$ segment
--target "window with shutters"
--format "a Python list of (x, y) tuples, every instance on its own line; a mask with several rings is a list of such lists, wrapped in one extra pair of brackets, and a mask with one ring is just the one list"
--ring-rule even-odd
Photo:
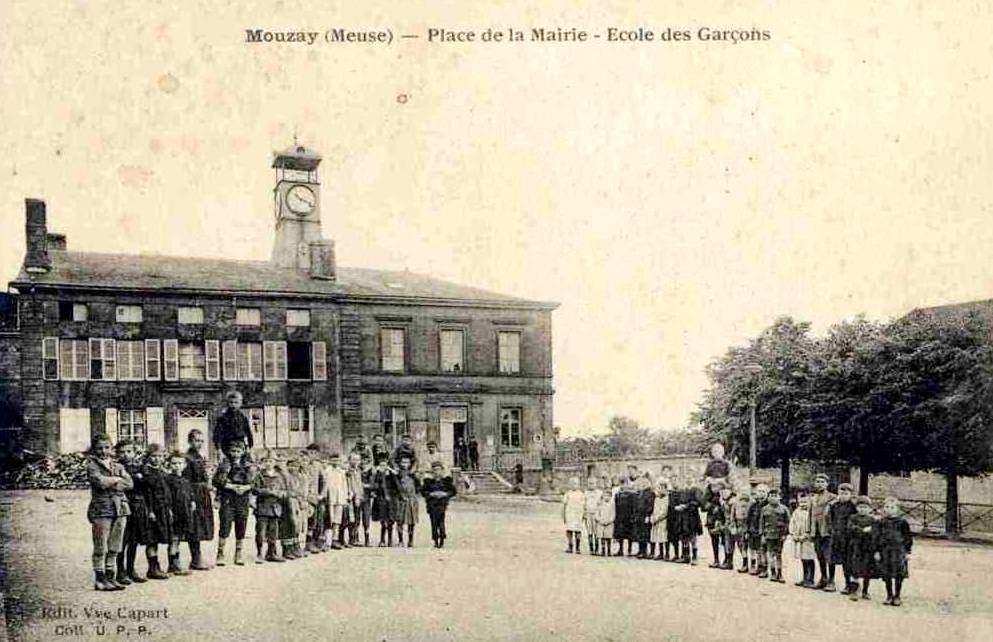
[(236, 346), (237, 362), (237, 376), (239, 380), (246, 381), (257, 381), (262, 380), (262, 372), (263, 368), (262, 359), (262, 344), (258, 342), (238, 342)]
[(144, 342), (146, 375), (146, 379), (152, 381), (160, 380), (161, 376), (161, 351), (160, 341), (155, 339), (146, 339)]
[(220, 348), (219, 341), (215, 340), (206, 340), (205, 345), (206, 377), (207, 380), (215, 381), (220, 379)]
[(399, 442), (402, 435), (407, 432), (407, 408), (404, 406), (397, 406), (385, 405), (381, 407), (382, 427), (385, 440), (391, 447), (395, 447)]
[(405, 368), (405, 330), (402, 328), (382, 328), (380, 332), (381, 354), (381, 367), (383, 371), (390, 372), (403, 372)]
[(501, 419), (501, 445), (505, 447), (517, 448), (521, 447), (521, 426), (522, 408), (502, 408), (500, 413)]
[(499, 370), (500, 374), (518, 374), (520, 371), (520, 344), (521, 336), (520, 332), (510, 331), (502, 331), (498, 333), (498, 348)]
[(106, 338), (89, 338), (90, 365), (90, 378), (94, 380), (115, 380), (117, 376), (115, 339)]
[(145, 379), (144, 366), (144, 347), (145, 343), (142, 341), (117, 341), (118, 369), (118, 379), (124, 381), (136, 381)]
[(223, 374), (224, 380), (236, 380), (239, 378), (238, 371), (238, 342), (234, 340), (225, 340), (222, 345)]
[(313, 379), (322, 381), (327, 379), (327, 359), (326, 346), (325, 342), (313, 342), (312, 347)]
[(456, 373), (464, 372), (464, 342), (465, 334), (463, 330), (459, 329), (442, 329), (440, 332), (440, 367), (443, 372)]
[(59, 343), (61, 375), (62, 380), (87, 380), (89, 376), (89, 356), (88, 341), (84, 339), (62, 339)]
[(286, 325), (289, 327), (310, 327), (311, 323), (311, 319), (310, 310), (306, 309), (287, 309), (286, 314)]
[(138, 305), (118, 305), (116, 308), (116, 321), (120, 323), (140, 323), (143, 319), (143, 313), (142, 306)]
[(42, 341), (43, 373), (44, 380), (58, 380), (59, 376), (59, 339), (54, 337), (44, 337)]
[(266, 380), (287, 380), (287, 346), (286, 342), (278, 341), (268, 341), (263, 343), (264, 376)]
[(198, 324), (203, 324), (204, 320), (204, 315), (203, 308), (199, 307), (179, 307), (177, 310), (177, 322), (180, 324), (189, 324), (193, 325)]
[(241, 326), (261, 326), (261, 312), (259, 308), (236, 308), (236, 325)]
[(146, 414), (144, 409), (123, 409), (118, 411), (117, 441), (128, 439), (143, 447), (147, 446)]
[(167, 381), (174, 381), (178, 379), (178, 341), (174, 339), (167, 339), (162, 341), (163, 357), (163, 379)]
[(310, 342), (286, 342), (287, 360), (287, 378), (295, 380), (310, 380), (313, 374), (312, 365), (312, 348)]
[(183, 342), (179, 344), (179, 380), (205, 380), (205, 358), (204, 345), (197, 342)]

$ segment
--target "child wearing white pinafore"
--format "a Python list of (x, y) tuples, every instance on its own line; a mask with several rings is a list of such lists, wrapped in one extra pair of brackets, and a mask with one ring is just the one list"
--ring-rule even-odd
[(562, 502), (562, 514), (568, 542), (567, 553), (580, 553), (580, 539), (583, 526), (583, 520), (585, 508), (585, 495), (580, 489), (580, 483), (578, 477), (572, 477), (570, 481), (570, 489), (564, 494)]
[(655, 488), (655, 496), (652, 514), (650, 517), (651, 526), (650, 537), (650, 543), (653, 549), (658, 545), (658, 551), (656, 559), (665, 559), (665, 546), (667, 539), (667, 517), (669, 505), (668, 492), (667, 486), (661, 479)]
[(591, 476), (588, 480), (588, 489), (584, 495), (584, 507), (583, 524), (587, 533), (587, 537), (590, 555), (596, 555), (599, 547), (599, 536), (596, 520), (596, 516), (600, 501), (601, 496), (603, 491), (598, 488), (597, 479)]

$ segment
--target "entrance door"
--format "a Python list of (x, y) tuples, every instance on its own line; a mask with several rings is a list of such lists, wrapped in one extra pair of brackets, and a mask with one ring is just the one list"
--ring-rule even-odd
[(197, 429), (202, 432), (205, 442), (204, 450), (201, 454), (206, 458), (210, 458), (210, 452), (211, 440), (209, 432), (209, 411), (202, 409), (177, 409), (177, 434), (175, 447), (182, 452), (186, 451), (188, 447), (188, 435), (191, 430)]
[(454, 453), (456, 441), (459, 436), (465, 437), (467, 422), (467, 408), (463, 406), (441, 406), (440, 411), (440, 438), (439, 449), (448, 467), (455, 465), (455, 458)]

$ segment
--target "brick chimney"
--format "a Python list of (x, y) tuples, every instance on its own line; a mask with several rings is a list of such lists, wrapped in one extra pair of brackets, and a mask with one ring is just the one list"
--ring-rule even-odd
[(57, 233), (47, 233), (47, 248), (50, 250), (63, 251), (67, 251), (67, 242), (65, 234)]
[(323, 239), (319, 241), (313, 241), (309, 243), (310, 261), (310, 266), (309, 270), (311, 278), (334, 281), (336, 278), (336, 272), (334, 242), (331, 240)]
[(24, 260), (24, 267), (27, 272), (32, 273), (46, 272), (52, 267), (47, 245), (46, 203), (42, 200), (29, 198), (25, 199), (26, 215), (26, 252)]

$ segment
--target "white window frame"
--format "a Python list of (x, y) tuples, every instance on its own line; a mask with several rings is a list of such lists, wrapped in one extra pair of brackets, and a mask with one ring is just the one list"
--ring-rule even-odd
[(145, 342), (141, 340), (119, 340), (117, 345), (118, 361), (118, 380), (123, 381), (138, 381), (145, 380)]
[(153, 381), (159, 381), (162, 375), (161, 346), (159, 339), (145, 339), (144, 343), (146, 380)]
[[(406, 328), (393, 326), (380, 327), (380, 367), (383, 372), (401, 373), (406, 371)], [(399, 337), (399, 354), (396, 354), (398, 343), (395, 337)]]
[[(466, 338), (466, 333), (464, 328), (443, 327), (439, 331), (439, 370), (446, 373), (461, 374), (465, 372)], [(454, 355), (449, 351), (453, 349), (446, 341), (446, 336), (458, 335), (459, 339), (459, 353), (456, 359), (453, 360)]]
[[(206, 349), (204, 343), (193, 341), (184, 341), (179, 343), (178, 352), (178, 374), (179, 380), (186, 381), (202, 381), (206, 380)], [(187, 375), (192, 371), (201, 374), (198, 376), (184, 376), (184, 370)], [(191, 353), (192, 349), (192, 362), (190, 361)]]
[[(69, 381), (82, 381), (89, 380), (90, 376), (89, 343), (87, 339), (61, 339), (59, 343), (60, 380)], [(68, 361), (63, 353), (69, 347), (69, 354)], [(85, 373), (82, 367), (85, 360)]]
[(245, 381), (263, 381), (263, 346), (261, 342), (237, 342), (236, 349), (236, 363), (237, 367), (236, 374), (238, 380)]
[(205, 340), (205, 372), (206, 380), (213, 381), (221, 380), (220, 346), (219, 340)]
[(84, 303), (72, 303), (72, 322), (83, 322), (88, 320), (88, 306)]
[(177, 308), (177, 323), (185, 325), (202, 325), (204, 322), (204, 310), (202, 307), (190, 306), (182, 306)]
[[(59, 380), (61, 375), (60, 368), (60, 352), (59, 339), (56, 337), (44, 337), (42, 340), (42, 352), (43, 380)], [(48, 365), (54, 362), (54, 375), (49, 374)]]
[[(519, 374), (521, 370), (521, 354), (522, 332), (513, 330), (502, 330), (498, 332), (497, 342), (498, 344), (498, 368), (500, 374)], [(510, 337), (512, 336), (516, 337), (516, 354), (505, 354), (505, 351), (510, 349), (511, 346), (504, 344), (504, 337)]]
[(271, 381), (285, 381), (287, 378), (287, 346), (285, 341), (263, 341), (263, 374), (264, 380)]
[[(133, 441), (143, 447), (148, 445), (148, 439), (149, 435), (148, 426), (148, 419), (145, 409), (117, 409), (117, 416), (118, 421), (117, 430), (117, 441), (128, 439)], [(135, 438), (135, 429), (139, 425), (141, 428), (141, 439)]]
[(177, 381), (179, 377), (179, 355), (178, 340), (174, 339), (164, 339), (162, 343), (163, 352), (162, 356), (163, 372), (163, 380), (168, 381)]
[(143, 309), (141, 305), (129, 304), (121, 304), (116, 306), (115, 317), (117, 323), (141, 323), (143, 320)]
[[(509, 407), (499, 407), (500, 419), (499, 423), (500, 433), (500, 443), (501, 447), (506, 448), (518, 449), (523, 447), (523, 427), (524, 411), (522, 407), (517, 406)], [(505, 441), (504, 426), (504, 413), (510, 413), (511, 418), (514, 412), (517, 412), (516, 422), (513, 419), (509, 419), (508, 426), (507, 438)], [(515, 431), (513, 430), (516, 423), (516, 444), (514, 444)]]
[(311, 354), (312, 360), (312, 378), (316, 381), (327, 381), (327, 351), (325, 342), (312, 342)]
[[(108, 338), (89, 338), (90, 364), (90, 378), (93, 380), (104, 380), (111, 381), (116, 380), (117, 374), (116, 343), (114, 339)], [(100, 377), (96, 376), (92, 362), (99, 362), (100, 366)]]
[(226, 380), (238, 380), (238, 349), (238, 342), (235, 340), (224, 340), (222, 347), (222, 362), (223, 378)]
[(311, 327), (311, 312), (309, 309), (297, 308), (288, 308), (286, 311), (286, 327)]
[(261, 309), (256, 307), (255, 308), (247, 307), (236, 308), (236, 319), (235, 324), (238, 326), (255, 327), (261, 326)]

